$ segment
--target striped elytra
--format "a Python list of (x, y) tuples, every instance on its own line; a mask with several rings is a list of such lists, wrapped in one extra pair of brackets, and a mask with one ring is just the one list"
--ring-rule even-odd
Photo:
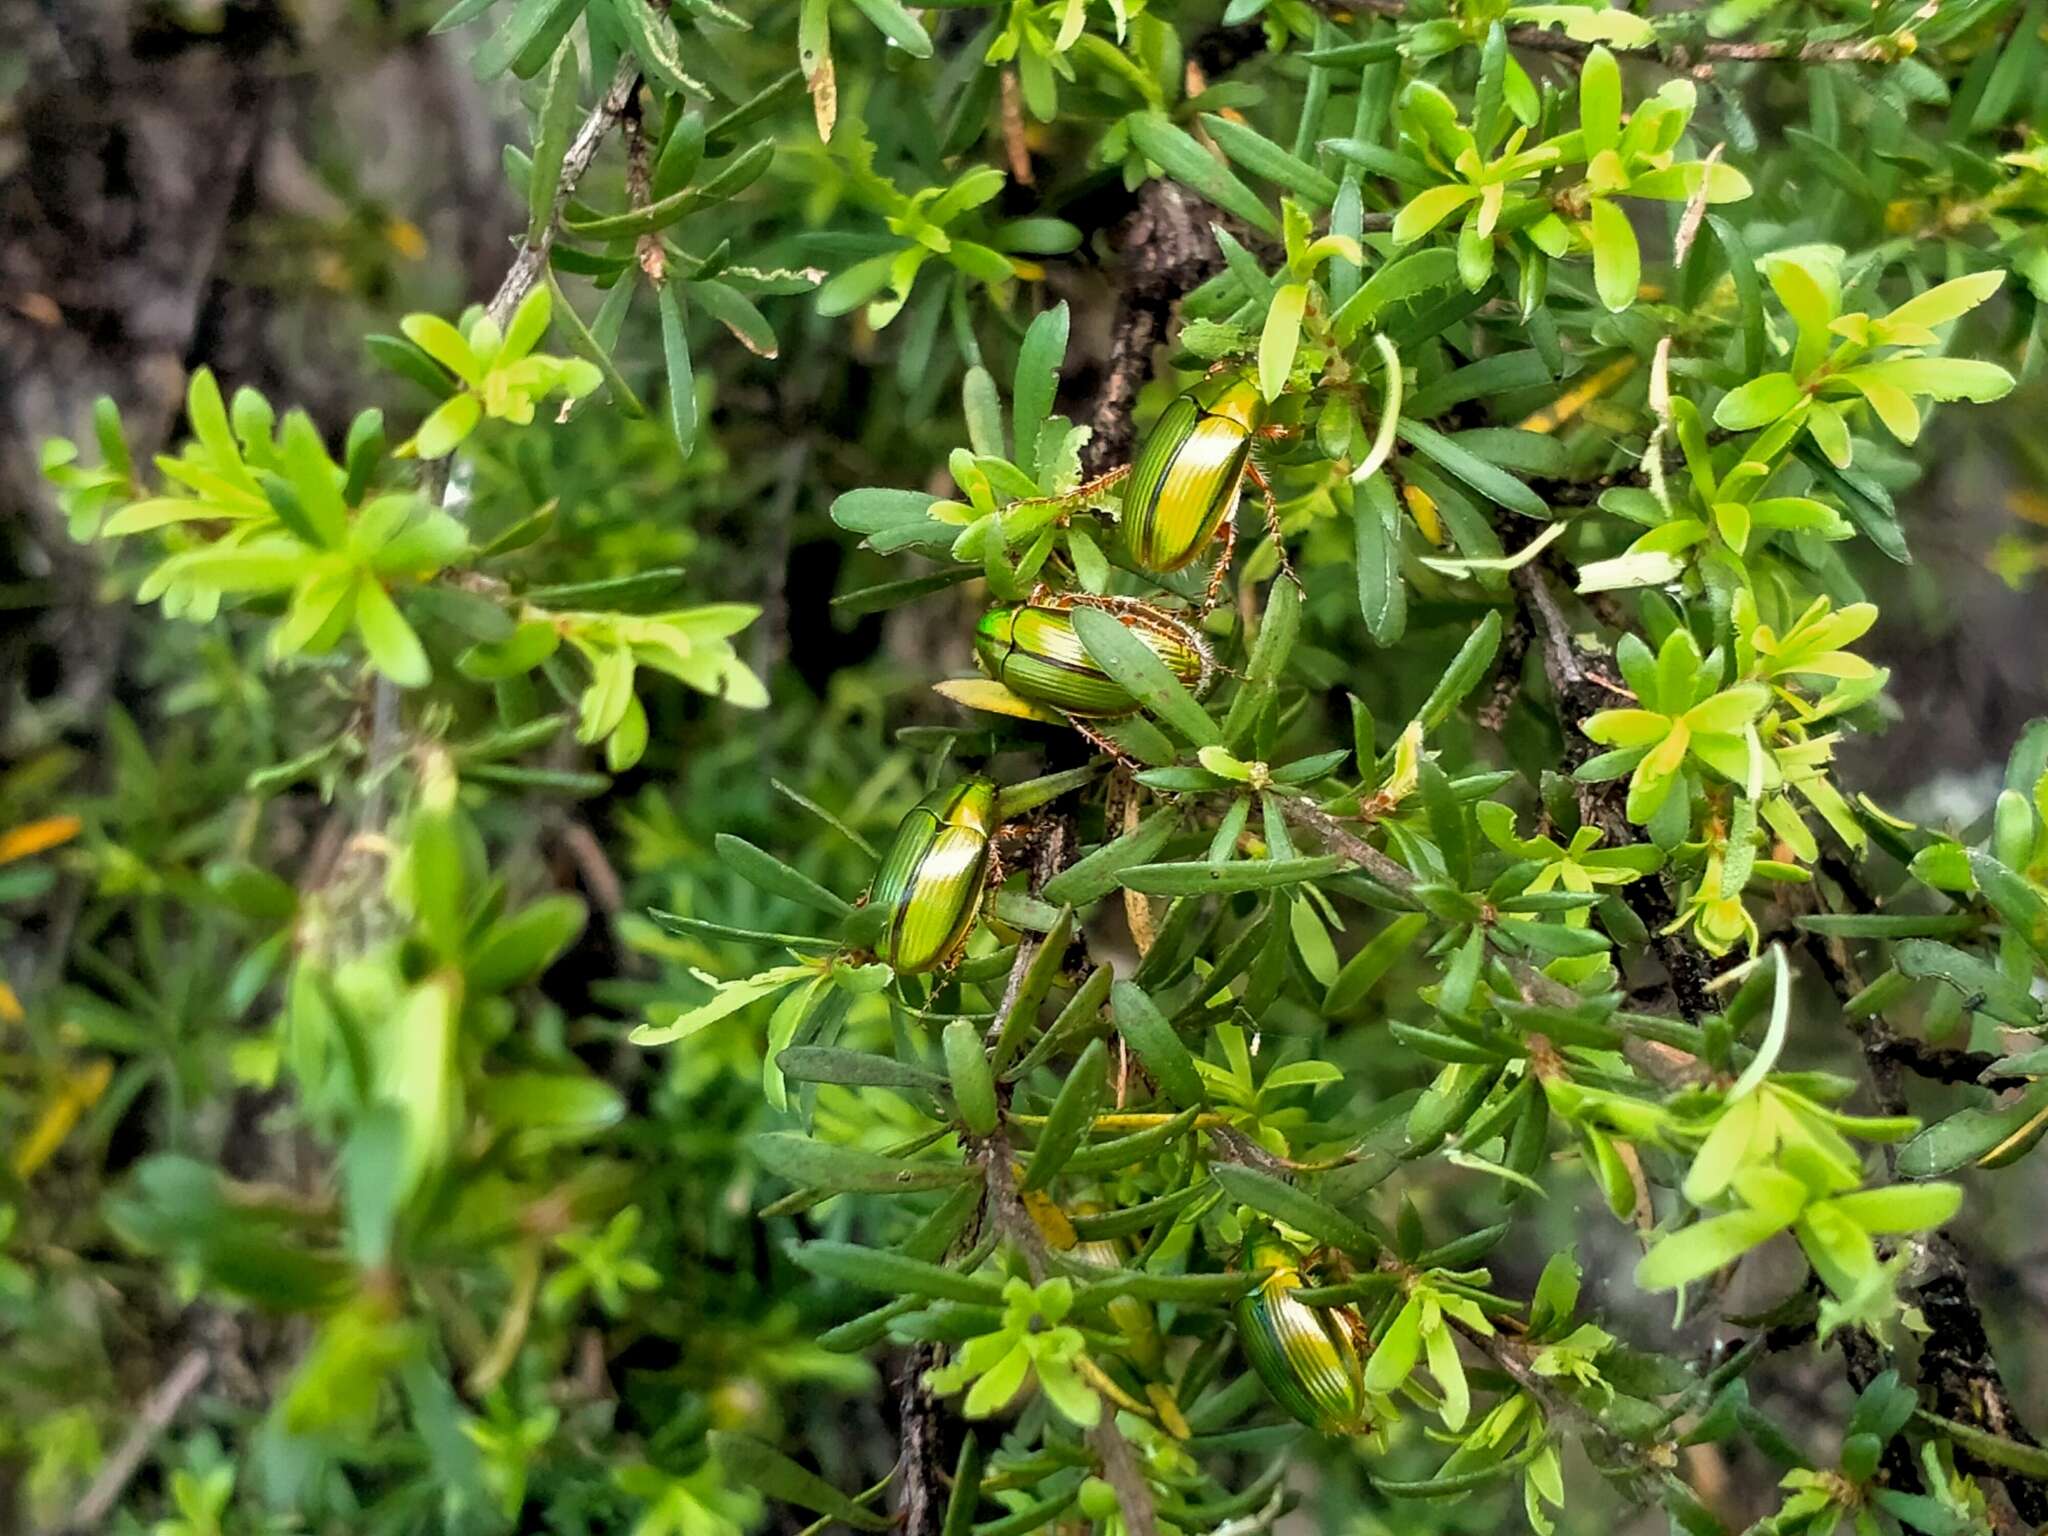
[[(1071, 598), (991, 608), (979, 621), (974, 641), (977, 663), (986, 674), (1022, 698), (1081, 718), (1114, 719), (1136, 712), (1139, 701), (1095, 662), (1074, 630)], [(1212, 668), (1206, 646), (1194, 629), (1163, 612), (1138, 602), (1104, 603), (1104, 610), (1133, 632), (1185, 686), (1198, 693), (1207, 685)]]
[(1140, 569), (1166, 573), (1182, 569), (1203, 552), (1235, 505), (1250, 458), (1251, 442), (1263, 419), (1263, 401), (1249, 378), (1225, 374), (1209, 379), (1182, 393), (1164, 411), (1140, 447), (1124, 491), (1120, 519), (1121, 540), (1128, 559)]
[(928, 793), (898, 824), (871, 886), (870, 901), (889, 914), (879, 953), (898, 974), (920, 974), (945, 964), (961, 950), (979, 912), (989, 864), (991, 838), (995, 830), (995, 786), (986, 779), (976, 778)]
[(1335, 1309), (1314, 1308), (1294, 1299), (1292, 1293), (1304, 1283), (1291, 1254), (1277, 1244), (1258, 1244), (1247, 1257), (1248, 1268), (1275, 1270), (1259, 1287), (1236, 1302), (1235, 1315), (1239, 1340), (1247, 1359), (1275, 1402), (1300, 1422), (1328, 1434), (1362, 1434), (1371, 1431), (1363, 1384), (1363, 1357)]

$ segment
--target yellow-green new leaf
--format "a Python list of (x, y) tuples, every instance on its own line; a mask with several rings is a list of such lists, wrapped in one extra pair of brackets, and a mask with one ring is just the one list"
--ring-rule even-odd
[(1301, 338), (1301, 324), (1308, 298), (1308, 289), (1305, 283), (1288, 283), (1276, 292), (1267, 313), (1259, 347), (1258, 362), (1261, 393), (1268, 402), (1275, 400), (1285, 390)]

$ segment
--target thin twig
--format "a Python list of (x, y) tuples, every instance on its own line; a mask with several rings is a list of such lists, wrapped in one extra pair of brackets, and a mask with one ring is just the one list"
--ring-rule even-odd
[(1335, 817), (1306, 797), (1278, 796), (1284, 819), (1314, 836), (1329, 850), (1349, 860), (1382, 884), (1406, 894), (1417, 882), (1412, 872), (1353, 832)]
[[(1012, 1148), (1000, 1130), (976, 1142), (989, 1193), (989, 1205), (1001, 1230), (1022, 1257), (1034, 1284), (1043, 1282), (1052, 1268), (1046, 1240), (1024, 1205), (1014, 1180)], [(1089, 1432), (1089, 1441), (1115, 1494), (1128, 1536), (1157, 1536), (1156, 1511), (1151, 1491), (1129, 1443), (1117, 1425), (1113, 1408), (1105, 1403), (1096, 1425)]]
[[(1905, 1289), (1928, 1325), (1918, 1356), (1918, 1376), (1937, 1413), (2025, 1445), (2039, 1444), (2017, 1413), (1971, 1291), (1971, 1274), (1962, 1250), (1945, 1232), (1935, 1231), (1915, 1241), (1916, 1261), (1909, 1269)], [(1903, 1114), (1907, 1108), (1900, 1079), (1900, 1065), (1917, 1065), (1909, 1046), (1879, 1018), (1851, 1021), (1869, 1068), (1879, 1109), (1889, 1115)], [(2048, 1481), (1980, 1460), (1958, 1447), (1957, 1462), (1981, 1480), (2000, 1481), (2017, 1514), (2032, 1528), (2048, 1523)], [(1863, 980), (1845, 946), (1835, 939), (1812, 947), (1819, 969), (1844, 1002), (1863, 989)], [(1878, 904), (1855, 870), (1833, 858), (1823, 860), (1824, 870), (1841, 889), (1850, 910), (1875, 911)], [(1886, 1162), (1896, 1173), (1896, 1149), (1885, 1147)], [(1837, 910), (1834, 904), (1821, 900), (1821, 910)]]
[[(1618, 687), (1583, 656), (1539, 562), (1516, 570), (1512, 578), (1536, 624), (1544, 670), (1554, 697), (1568, 771), (1589, 757), (1593, 745), (1576, 730), (1581, 719), (1612, 702)], [(1679, 1013), (1694, 1024), (1716, 1010), (1708, 989), (1709, 974), (1699, 954), (1679, 935), (1665, 931), (1677, 916), (1676, 904), (1661, 878), (1652, 877), (1621, 887), (1620, 896), (1649, 930), (1651, 946), (1666, 971)], [(1644, 841), (1600, 785), (1582, 785), (1579, 790), (1580, 813), (1587, 823), (1599, 827), (1616, 847)]]
[[(548, 217), (520, 242), (519, 250), (486, 309), (491, 320), (502, 329), (542, 276), (563, 212), (590, 166), (611, 127), (624, 114), (641, 77), (631, 53), (620, 64), (602, 100), (586, 117), (566, 151)], [(380, 830), (389, 815), (389, 772), (403, 746), (399, 689), (380, 673), (373, 682), (367, 770), (369, 787), (363, 807), (363, 827)], [(420, 489), (427, 498), (440, 501), (443, 510), (459, 517), (469, 498), (466, 478), (452, 474), (449, 459), (432, 462), (422, 472)]]
[(108, 1458), (75, 1509), (66, 1530), (83, 1533), (101, 1530), (128, 1484), (157, 1440), (164, 1434), (192, 1394), (198, 1390), (212, 1370), (212, 1358), (204, 1348), (193, 1347), (185, 1355), (145, 1401), (136, 1420), (112, 1456)]
[(589, 168), (610, 128), (624, 113), (640, 79), (640, 72), (630, 52), (619, 66), (602, 100), (586, 117), (566, 151), (552, 207), (536, 234), (522, 240), (516, 257), (488, 306), (489, 316), (502, 327), (541, 278), (562, 213)]
[(926, 1381), (927, 1373), (938, 1364), (937, 1346), (923, 1341), (912, 1346), (906, 1354), (898, 1377), (899, 1445), (895, 1479), (898, 1525), (902, 1536), (939, 1536), (946, 1510), (939, 1445), (940, 1428), (936, 1401)]

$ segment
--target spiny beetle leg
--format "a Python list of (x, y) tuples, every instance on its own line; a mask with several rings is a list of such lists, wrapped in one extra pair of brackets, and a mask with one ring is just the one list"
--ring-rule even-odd
[(1263, 500), (1267, 528), (1275, 548), (1280, 571), (1305, 596), (1305, 589), (1293, 568), (1285, 547), (1276, 500), (1269, 482), (1255, 460), (1249, 460), (1246, 466), (1247, 474), (1258, 488)]
[(1111, 470), (1067, 491), (1056, 495), (1022, 498), (1010, 504), (1012, 508), (1054, 504), (1080, 507), (1129, 476), (1132, 467), (1127, 464)]
[(1232, 564), (1237, 536), (1236, 509), (1222, 523), (1222, 547), (1209, 579), (1202, 602), (1197, 612), (1197, 620), (1204, 618), (1216, 608), (1224, 583)]
[(1098, 750), (1108, 755), (1116, 763), (1134, 772), (1145, 766), (1130, 756), (1117, 744), (1079, 718), (1069, 715), (1066, 720), (1073, 729)]

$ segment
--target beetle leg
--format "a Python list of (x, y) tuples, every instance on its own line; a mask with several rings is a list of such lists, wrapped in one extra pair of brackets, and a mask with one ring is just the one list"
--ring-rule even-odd
[(1130, 757), (1126, 752), (1111, 740), (1076, 717), (1069, 715), (1066, 722), (1092, 745), (1109, 756), (1118, 764), (1135, 771), (1143, 766)]
[(1127, 464), (1106, 472), (1066, 492), (1055, 495), (1021, 498), (1010, 504), (1012, 508), (1055, 504), (1078, 506), (1085, 504), (1124, 479), (1131, 473), (1131, 465)]
[(1235, 506), (1221, 526), (1222, 547), (1209, 579), (1203, 600), (1198, 612), (1198, 617), (1206, 617), (1217, 605), (1225, 579), (1232, 565), (1237, 534)]
[(1255, 460), (1247, 460), (1246, 472), (1260, 491), (1264, 504), (1266, 525), (1275, 547), (1281, 573), (1300, 590), (1305, 590), (1294, 570), (1288, 557), (1280, 524), (1277, 503), (1269, 482)]
[(1091, 498), (1119, 483), (1130, 475), (1133, 466), (1127, 463), (1100, 475), (1067, 493), (1069, 499)]

